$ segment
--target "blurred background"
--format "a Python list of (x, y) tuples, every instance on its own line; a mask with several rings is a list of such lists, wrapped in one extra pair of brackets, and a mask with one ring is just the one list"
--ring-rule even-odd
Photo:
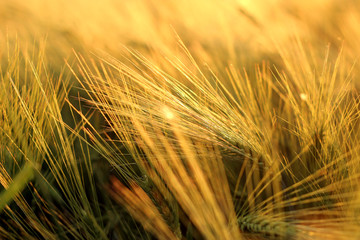
[(357, 40), (360, 36), (359, 20), (359, 2), (355, 0), (331, 0), (295, 1), (273, 0), (268, 1), (254, 0), (227, 0), (223, 1), (217, 0), (208, 1), (202, 0), (193, 1), (189, 0), (177, 1), (139, 0), (128, 1), (106, 0), (102, 1), (90, 0), (68, 0), (64, 1), (46, 0), (32, 0), (26, 1), (16, 0), (8, 1), (0, 1), (1, 41), (17, 38), (29, 44), (41, 38), (46, 40), (47, 56), (54, 67), (63, 64), (63, 59), (71, 57), (72, 49), (79, 51), (105, 51), (116, 57), (121, 54), (122, 45), (130, 46), (145, 50), (166, 53), (177, 51), (178, 47), (175, 33), (181, 38), (194, 55), (215, 66), (219, 67), (230, 63), (244, 65), (270, 58), (276, 61), (277, 46), (285, 48), (295, 35), (300, 39), (310, 43), (315, 47), (319, 45), (325, 48), (328, 43), (335, 49), (345, 43), (347, 56), (356, 58), (356, 54), (359, 53), (359, 44)]

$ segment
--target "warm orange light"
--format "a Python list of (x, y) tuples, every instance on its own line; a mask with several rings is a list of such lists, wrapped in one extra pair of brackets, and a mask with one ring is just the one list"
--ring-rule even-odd
[(173, 112), (166, 106), (164, 106), (163, 109), (162, 108), (165, 118), (166, 118), (170, 120), (174, 118), (175, 116)]

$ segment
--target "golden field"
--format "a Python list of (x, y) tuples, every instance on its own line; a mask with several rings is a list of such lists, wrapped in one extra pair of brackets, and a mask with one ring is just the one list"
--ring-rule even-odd
[(360, 72), (357, 65), (360, 52), (360, 2), (355, 0), (271, 1), (225, 0), (168, 1), (162, 0), (105, 1), (3, 0), (0, 4), (0, 84), (0, 239), (280, 239), (360, 239), (360, 190), (359, 107)]

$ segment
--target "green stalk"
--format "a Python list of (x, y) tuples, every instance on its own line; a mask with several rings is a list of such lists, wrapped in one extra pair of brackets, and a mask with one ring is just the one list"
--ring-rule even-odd
[(31, 162), (27, 162), (22, 169), (16, 176), (11, 183), (8, 188), (2, 191), (0, 195), (0, 213), (4, 208), (4, 207), (10, 203), (16, 196), (18, 194), (23, 190), (33, 177), (34, 175), (34, 170), (33, 165)]

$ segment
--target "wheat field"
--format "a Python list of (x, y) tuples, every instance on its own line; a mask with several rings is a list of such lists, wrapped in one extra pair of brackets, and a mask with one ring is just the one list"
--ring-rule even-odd
[(177, 239), (186, 240), (215, 239), (254, 239), (335, 240), (360, 239), (360, 108), (359, 104), (360, 74), (358, 63), (360, 55), (360, 2), (356, 0), (315, 0), (311, 1), (259, 0), (184, 0), (180, 1), (166, 0), (87, 0), (27, 0), (0, 0), (0, 239), (69, 239)]

